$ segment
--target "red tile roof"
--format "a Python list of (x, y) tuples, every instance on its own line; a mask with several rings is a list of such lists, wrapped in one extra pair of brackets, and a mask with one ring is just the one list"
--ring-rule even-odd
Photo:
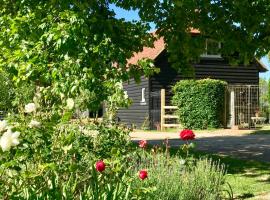
[(130, 64), (137, 64), (138, 61), (144, 58), (152, 59), (152, 60), (156, 59), (156, 58), (165, 48), (165, 43), (163, 39), (163, 37), (162, 37), (158, 39), (154, 42), (154, 47), (152, 48), (148, 47), (144, 47), (142, 51), (134, 54), (134, 56), (129, 59), (128, 62)]
[[(142, 51), (134, 54), (135, 55), (128, 60), (128, 64), (137, 64), (138, 61), (144, 58), (151, 59), (153, 60), (157, 58), (157, 57), (165, 48), (165, 43), (163, 37), (159, 37), (154, 43), (154, 47), (152, 48), (148, 47), (144, 47)], [(197, 29), (191, 29), (190, 32), (192, 34), (198, 34), (201, 32)], [(153, 32), (154, 35), (157, 35), (155, 34), (157, 33)]]

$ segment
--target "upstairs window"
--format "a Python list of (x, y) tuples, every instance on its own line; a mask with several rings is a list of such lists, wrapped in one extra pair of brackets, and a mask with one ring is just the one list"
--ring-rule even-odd
[(221, 43), (211, 39), (206, 39), (205, 46), (205, 53), (200, 56), (202, 57), (219, 58), (221, 58), (220, 50), (221, 48)]

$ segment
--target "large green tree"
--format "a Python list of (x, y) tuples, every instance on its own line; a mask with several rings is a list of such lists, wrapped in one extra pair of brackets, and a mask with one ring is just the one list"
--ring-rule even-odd
[(24, 82), (33, 83), (42, 89), (46, 105), (53, 108), (65, 103), (68, 98), (76, 99), (78, 97), (83, 98), (76, 102), (80, 108), (88, 108), (92, 110), (98, 109), (101, 102), (114, 93), (114, 85), (116, 82), (125, 81), (131, 78), (138, 79), (145, 71), (150, 72), (148, 69), (148, 62), (143, 61), (138, 65), (129, 65), (127, 68), (127, 59), (131, 57), (134, 53), (142, 50), (143, 46), (148, 46), (152, 44), (152, 36), (148, 33), (149, 27), (147, 24), (139, 22), (127, 22), (122, 19), (116, 19), (115, 14), (109, 7), (109, 2), (105, 0), (87, 0), (79, 1), (73, 0), (69, 1), (47, 0), (38, 1), (34, 0), (2, 0), (0, 6), (0, 67), (8, 71), (11, 77), (18, 86)]
[[(268, 0), (241, 1), (237, 0), (146, 0), (142, 1), (132, 0), (90, 0), (75, 1), (43, 0), (39, 1), (33, 0), (3, 0), (0, 5), (0, 67), (8, 71), (15, 83), (19, 85), (23, 82), (32, 82), (36, 85), (45, 88), (44, 92), (46, 103), (52, 107), (62, 104), (68, 98), (76, 98), (81, 96), (80, 107), (87, 107), (93, 110), (97, 109), (100, 103), (114, 93), (113, 86), (116, 82), (125, 81), (132, 77), (137, 80), (144, 72), (149, 72), (147, 62), (142, 62), (138, 65), (127, 66), (127, 61), (134, 53), (142, 50), (143, 46), (152, 46), (152, 39), (147, 23), (154, 22), (157, 28), (157, 33), (165, 39), (167, 49), (170, 54), (170, 62), (183, 73), (190, 72), (190, 63), (197, 60), (205, 49), (205, 38), (210, 38), (222, 42), (221, 53), (230, 60), (247, 63), (253, 60), (255, 56), (259, 58), (269, 52), (270, 42), (270, 5)], [(141, 18), (141, 22), (127, 22), (122, 19), (116, 19), (115, 14), (110, 8), (111, 3), (125, 9), (138, 9)], [(195, 39), (190, 33), (190, 29), (198, 29), (200, 33)]]
[[(267, 54), (270, 48), (270, 5), (269, 0), (161, 0), (146, 0), (142, 1), (132, 0), (114, 0), (117, 5), (127, 9), (131, 8), (135, 8), (139, 9), (139, 14), (143, 21), (151, 22), (155, 23), (160, 36), (164, 36), (170, 56), (170, 60), (176, 68), (179, 68), (183, 72), (187, 71), (187, 67), (203, 53), (205, 45), (205, 38), (211, 38), (222, 43), (221, 53), (233, 63), (241, 62), (247, 64), (254, 59), (254, 55), (259, 58)], [(199, 30), (201, 34), (194, 39), (189, 32), (191, 28)], [(235, 52), (239, 52), (239, 56), (235, 54)]]

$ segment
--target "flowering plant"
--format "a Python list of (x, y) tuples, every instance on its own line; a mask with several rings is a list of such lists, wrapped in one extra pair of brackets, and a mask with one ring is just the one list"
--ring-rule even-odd
[(143, 170), (139, 171), (139, 178), (143, 180), (147, 178), (148, 176), (148, 174), (146, 170)]
[(147, 147), (147, 141), (146, 140), (143, 140), (139, 141), (139, 147), (144, 149), (145, 148)]
[(181, 131), (180, 134), (180, 138), (185, 141), (187, 140), (191, 140), (195, 139), (195, 135), (193, 131), (188, 129), (185, 129)]
[(189, 129), (185, 129), (179, 132), (181, 133), (179, 135), (181, 140), (185, 141), (186, 143), (181, 146), (181, 148), (185, 153), (186, 151), (186, 158), (189, 158), (189, 150), (195, 148), (195, 144), (194, 143), (190, 143), (187, 141), (192, 140), (196, 139), (195, 138), (195, 135), (193, 131)]
[(96, 163), (96, 170), (100, 172), (103, 172), (104, 171), (106, 166), (105, 163), (101, 160), (97, 162)]

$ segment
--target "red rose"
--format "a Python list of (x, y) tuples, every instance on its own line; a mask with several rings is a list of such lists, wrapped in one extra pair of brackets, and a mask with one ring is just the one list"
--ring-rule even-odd
[(147, 141), (145, 140), (141, 140), (139, 143), (139, 147), (142, 148), (146, 148), (147, 144)]
[(139, 173), (139, 178), (143, 180), (147, 178), (148, 176), (148, 174), (146, 170), (141, 170)]
[(183, 140), (191, 140), (195, 139), (195, 135), (192, 130), (186, 129), (184, 131), (183, 129), (180, 133), (180, 138)]
[(105, 169), (105, 163), (101, 160), (97, 162), (96, 163), (96, 170), (100, 172), (104, 171)]

